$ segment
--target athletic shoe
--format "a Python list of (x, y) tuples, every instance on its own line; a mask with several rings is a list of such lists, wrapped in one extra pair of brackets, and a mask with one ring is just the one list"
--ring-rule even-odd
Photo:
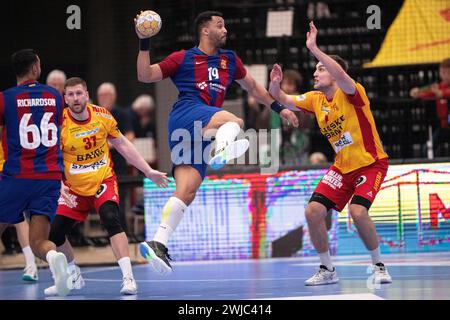
[(374, 281), (376, 283), (384, 284), (382, 283), (392, 283), (392, 279), (383, 263), (380, 262), (373, 265), (373, 269)]
[(36, 266), (36, 265), (32, 266), (28, 266), (24, 268), (24, 272), (22, 278), (22, 280), (26, 281), (30, 281), (35, 282), (33, 281), (38, 281), (38, 270)]
[(123, 295), (136, 295), (137, 293), (137, 286), (136, 282), (133, 278), (129, 277), (125, 277), (123, 278), (122, 287), (120, 293)]
[(68, 265), (66, 257), (62, 252), (57, 252), (48, 262), (49, 266), (53, 273), (57, 295), (61, 296), (65, 296), (69, 293), (72, 288), (72, 283), (70, 275), (68, 268)]
[(329, 271), (324, 265), (320, 265), (320, 267), (318, 271), (310, 278), (305, 281), (305, 285), (308, 286), (314, 286), (319, 285), (332, 284), (336, 283), (340, 280), (337, 276), (336, 270), (337, 269), (333, 268), (333, 271)]
[(161, 275), (168, 275), (173, 271), (171, 266), (168, 260), (172, 260), (169, 255), (166, 246), (159, 242), (155, 241), (151, 241), (149, 242), (141, 242), (139, 246), (141, 255), (150, 263), (152, 267), (155, 272)]
[(217, 170), (221, 168), (228, 162), (241, 156), (246, 152), (249, 147), (249, 141), (246, 139), (242, 139), (240, 140), (234, 141), (223, 148), (217, 151), (215, 155), (210, 160), (209, 164), (213, 170)]
[[(75, 289), (79, 290), (83, 288), (85, 284), (85, 282), (81, 274), (81, 270), (78, 266), (74, 265), (75, 266), (69, 266), (68, 268), (70, 273), (70, 277), (72, 282), (72, 286), (74, 290)], [(44, 290), (44, 294), (47, 296), (55, 296), (57, 295), (56, 286), (53, 286), (49, 287)]]

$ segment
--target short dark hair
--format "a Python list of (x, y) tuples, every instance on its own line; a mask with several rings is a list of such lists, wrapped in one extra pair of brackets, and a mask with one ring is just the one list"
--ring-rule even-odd
[(195, 32), (197, 37), (199, 37), (200, 31), (203, 26), (208, 22), (211, 21), (213, 16), (216, 16), (223, 17), (223, 13), (216, 11), (204, 11), (197, 15), (197, 16), (194, 21)]
[(347, 62), (344, 59), (337, 55), (328, 55), (339, 64), (345, 72), (347, 72), (349, 67)]
[(303, 78), (299, 72), (295, 70), (291, 69), (288, 69), (283, 72), (283, 79), (289, 82), (291, 82), (295, 84), (296, 88), (296, 90), (300, 90), (303, 82)]
[(30, 72), (32, 65), (38, 61), (38, 59), (37, 55), (33, 49), (22, 49), (12, 54), (11, 58), (13, 67), (16, 77), (21, 77), (25, 76), (28, 72)]
[(68, 87), (72, 87), (77, 85), (80, 84), (87, 90), (87, 86), (86, 81), (79, 77), (72, 77), (68, 79), (67, 79), (65, 83), (64, 88), (65, 89)]

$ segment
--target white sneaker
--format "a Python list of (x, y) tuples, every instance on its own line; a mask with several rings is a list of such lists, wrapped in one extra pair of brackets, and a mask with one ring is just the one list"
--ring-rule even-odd
[(68, 268), (68, 265), (66, 257), (62, 252), (57, 252), (48, 262), (49, 266), (53, 273), (54, 278), (55, 282), (55, 287), (57, 295), (61, 296), (65, 296), (69, 293), (72, 288), (72, 283), (70, 275)]
[(308, 286), (314, 286), (319, 285), (332, 284), (336, 283), (340, 280), (338, 279), (335, 267), (333, 271), (329, 271), (324, 265), (321, 265), (318, 271), (310, 278), (305, 281), (305, 285)]
[(374, 265), (373, 264), (373, 268), (374, 282), (377, 283), (383, 284), (384, 283), (392, 283), (392, 279), (383, 263), (382, 264), (381, 262)]
[(136, 295), (137, 293), (137, 286), (136, 282), (133, 278), (129, 277), (125, 277), (123, 278), (122, 287), (120, 293), (123, 295)]
[[(81, 272), (80, 268), (76, 265), (73, 266), (69, 266), (70, 278), (71, 276), (73, 290), (74, 289), (79, 290), (83, 288), (85, 284), (85, 282), (81, 274)], [(57, 295), (56, 286), (50, 286), (44, 290), (44, 294), (47, 296), (55, 296)]]
[(24, 269), (24, 272), (22, 278), (22, 280), (27, 281), (38, 281), (38, 270), (35, 264), (30, 266), (26, 266)]
[(240, 140), (234, 141), (229, 144), (224, 148), (220, 150), (214, 155), (209, 162), (209, 164), (213, 170), (217, 170), (223, 167), (229, 161), (240, 157), (246, 152), (249, 147), (249, 141), (246, 139), (242, 139)]

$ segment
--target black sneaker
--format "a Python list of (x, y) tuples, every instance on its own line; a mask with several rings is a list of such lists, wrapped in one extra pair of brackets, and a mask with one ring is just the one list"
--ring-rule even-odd
[(166, 275), (170, 274), (173, 270), (168, 260), (172, 260), (169, 255), (166, 246), (159, 242), (155, 241), (150, 241), (148, 242), (141, 242), (139, 246), (140, 252), (143, 257), (149, 262), (155, 272), (161, 275)]

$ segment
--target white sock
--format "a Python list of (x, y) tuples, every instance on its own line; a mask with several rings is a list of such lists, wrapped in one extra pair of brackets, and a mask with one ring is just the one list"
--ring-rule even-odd
[(30, 247), (31, 246), (27, 246), (23, 248), (22, 247), (22, 251), (25, 257), (26, 263), (26, 267), (28, 267), (32, 266), (36, 268), (35, 259), (35, 257)]
[(377, 249), (371, 250), (369, 252), (371, 256), (372, 260), (373, 265), (374, 264), (382, 262), (381, 261), (381, 256), (379, 247), (375, 248)]
[(123, 257), (117, 261), (121, 269), (123, 277), (130, 277), (134, 279), (133, 273), (132, 270), (130, 257)]
[(321, 264), (325, 266), (329, 271), (333, 271), (334, 268), (332, 263), (331, 258), (329, 251), (325, 251), (327, 252), (319, 253), (318, 252), (319, 259), (320, 257)]
[(74, 258), (72, 261), (68, 262), (68, 270), (71, 272), (73, 272), (76, 266), (76, 262)]
[(187, 207), (183, 201), (176, 197), (172, 196), (167, 202), (164, 207), (162, 211), (162, 218), (161, 223), (155, 235), (154, 234), (153, 240), (161, 243), (167, 246), (168, 241), (170, 236), (176, 228), (181, 220)]
[(234, 141), (240, 131), (240, 126), (235, 122), (228, 122), (220, 126), (220, 127), (217, 131), (215, 139), (216, 141), (216, 153), (227, 145)]

